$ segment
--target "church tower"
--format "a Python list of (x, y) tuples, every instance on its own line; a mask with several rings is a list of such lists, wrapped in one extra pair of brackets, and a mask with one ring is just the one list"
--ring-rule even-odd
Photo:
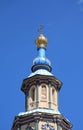
[(48, 41), (46, 37), (41, 33), (40, 34), (36, 39), (35, 41), (37, 49), (38, 56), (33, 60), (33, 64), (32, 69), (31, 67), (32, 73), (27, 77), (29, 78), (24, 79), (22, 84), (21, 89), (24, 92), (25, 96), (25, 112), (22, 112), (17, 115), (14, 120), (11, 130), (71, 130), (72, 128), (72, 126), (70, 122), (60, 113), (58, 103), (58, 94), (61, 88), (62, 84), (63, 83), (59, 80), (51, 73), (52, 69), (50, 60), (46, 57), (45, 52), (46, 52), (46, 48)]

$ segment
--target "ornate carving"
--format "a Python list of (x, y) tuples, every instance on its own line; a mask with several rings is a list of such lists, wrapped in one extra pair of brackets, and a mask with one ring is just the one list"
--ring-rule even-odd
[(42, 125), (41, 129), (44, 130), (55, 130), (55, 128), (51, 125), (48, 123), (43, 125)]

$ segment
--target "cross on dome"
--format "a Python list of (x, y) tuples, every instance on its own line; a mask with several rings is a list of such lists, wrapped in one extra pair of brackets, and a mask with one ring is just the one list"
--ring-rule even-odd
[(42, 33), (42, 31), (44, 27), (44, 25), (40, 25), (38, 29), (38, 31), (41, 35)]

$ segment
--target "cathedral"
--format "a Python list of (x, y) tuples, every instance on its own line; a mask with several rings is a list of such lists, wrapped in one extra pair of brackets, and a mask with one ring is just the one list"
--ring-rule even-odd
[(32, 73), (25, 79), (24, 79), (22, 84), (21, 89), (25, 96), (25, 112), (22, 112), (15, 116), (11, 130), (70, 130), (72, 129), (72, 125), (69, 120), (62, 115), (59, 110), (58, 101), (58, 94), (61, 88), (62, 84), (62, 82), (55, 77), (52, 73), (52, 68), (50, 60), (47, 58), (45, 52), (46, 52), (46, 48), (48, 41), (48, 40), (41, 32), (38, 37), (37, 37), (35, 41), (37, 50), (37, 57), (33, 59), (33, 64), (31, 68)]

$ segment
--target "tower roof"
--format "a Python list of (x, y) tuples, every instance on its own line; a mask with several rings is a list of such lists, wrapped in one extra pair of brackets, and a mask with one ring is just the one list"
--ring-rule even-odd
[(43, 75), (53, 76), (53, 74), (48, 71), (44, 69), (39, 69), (29, 75), (28, 77), (30, 77), (34, 76), (38, 74)]

